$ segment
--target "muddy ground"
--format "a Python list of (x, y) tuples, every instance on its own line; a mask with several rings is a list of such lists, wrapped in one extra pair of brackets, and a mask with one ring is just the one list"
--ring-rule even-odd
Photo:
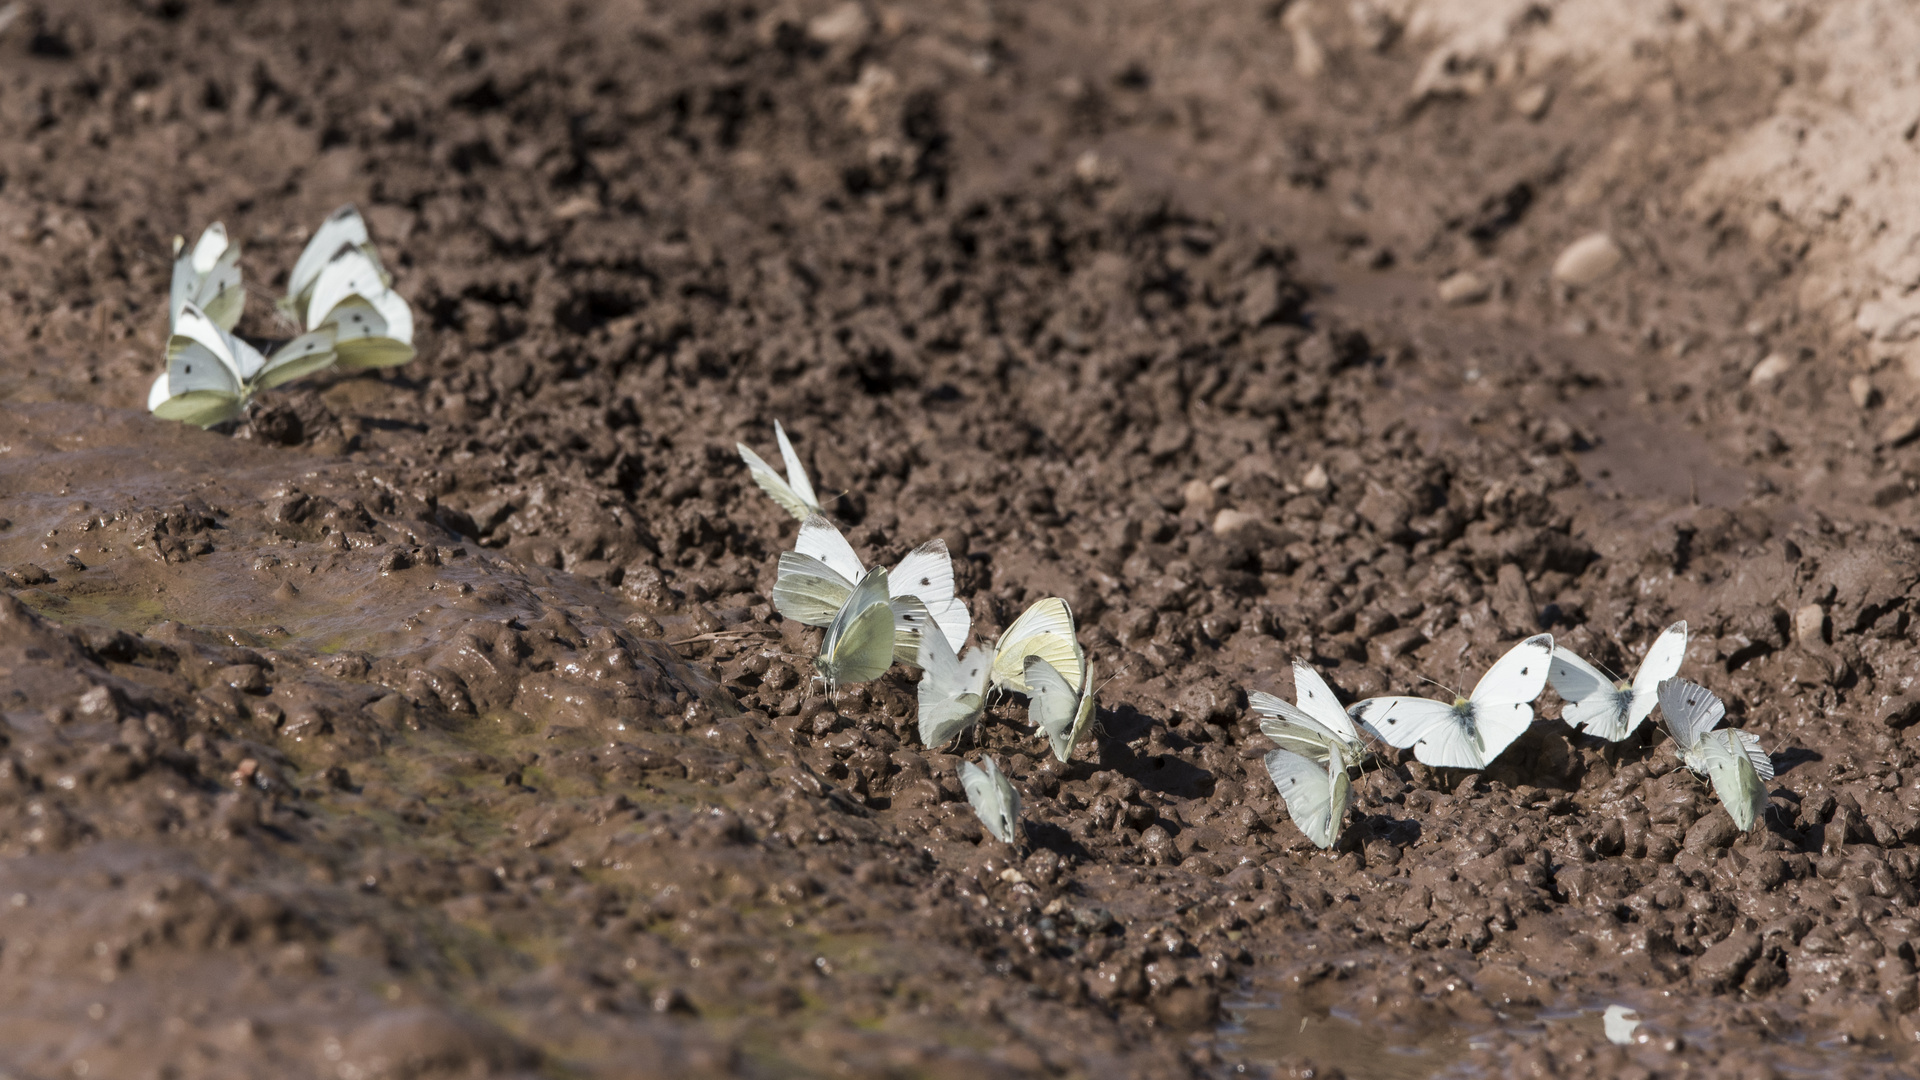
[[(1648, 38), (1622, 73), (1432, 60), (1411, 4), (540, 4), (120, 1), (0, 6), (0, 676), (0, 1068), (16, 1077), (1413, 1076), (1883, 1076), (1909, 1071), (1920, 1023), (1913, 950), (1920, 816), (1911, 494), (1920, 475), (1910, 380), (1802, 290), (1816, 245), (1785, 223), (1700, 204), (1695, 178), (1811, 70), (1808, 17)], [(1069, 598), (1103, 686), (1100, 736), (1062, 766), (1003, 701), (978, 736), (1025, 793), (1029, 847), (988, 839), (959, 792), (956, 756), (918, 745), (909, 671), (827, 696), (807, 690), (817, 633), (782, 621), (766, 601), (794, 525), (747, 481), (734, 440), (771, 454), (775, 417), (793, 433), (837, 519), (870, 563), (943, 536), (984, 639), (1040, 595)], [(1285, 819), (1244, 692), (1291, 693), (1288, 660), (1310, 657), (1348, 697), (1466, 685), (1516, 639), (1542, 629), (1622, 671), (1675, 618), (1694, 628), (1685, 674), (1719, 692), (1779, 768), (1764, 829), (1742, 836), (1658, 734), (1605, 746), (1547, 717), (1485, 773), (1433, 772), (1393, 752), (1365, 774), (1337, 849), (1320, 853)], [(269, 393), (235, 431), (155, 422), (141, 407), (162, 351), (169, 238), (224, 219), (259, 288), (242, 331), (275, 336), (270, 299), (314, 222), (357, 200), (422, 327), (411, 366)], [(1624, 261), (1600, 277), (1551, 272), (1565, 246), (1608, 230)], [(1598, 1013), (1617, 1002), (1644, 1018), (1630, 1046), (1607, 1041)], [(1522, 12), (1513, 34), (1579, 14), (1572, 2)]]

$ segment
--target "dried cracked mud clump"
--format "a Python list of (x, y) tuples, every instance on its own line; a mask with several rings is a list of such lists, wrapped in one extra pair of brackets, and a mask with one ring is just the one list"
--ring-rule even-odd
[[(1799, 361), (1754, 382), (1755, 349), (1819, 352), (1821, 329), (1749, 317), (1785, 273), (1777, 250), (1721, 232), (1583, 293), (1486, 284), (1487, 308), (1437, 306), (1431, 283), (1494, 259), (1525, 267), (1593, 216), (1546, 167), (1494, 192), (1472, 162), (1593, 153), (1577, 122), (1543, 127), (1465, 93), (1406, 103), (1417, 53), (1275, 12), (916, 6), (345, 5), (29, 4), (0, 33), (1, 258), (0, 605), (0, 1067), (24, 1076), (1342, 1075), (1895, 1075), (1910, 1069), (1920, 1018), (1912, 941), (1920, 864), (1920, 688), (1913, 687), (1920, 543), (1900, 517), (1913, 466), (1903, 386)], [(817, 632), (782, 621), (766, 598), (794, 525), (747, 481), (734, 441), (769, 450), (773, 418), (793, 432), (835, 517), (870, 563), (944, 536), (981, 637), (1045, 594), (1068, 598), (1105, 684), (1100, 736), (1061, 765), (1003, 700), (977, 735), (1023, 791), (1030, 845), (1019, 852), (987, 838), (959, 791), (957, 756), (918, 745), (908, 671), (828, 695), (807, 689)], [(1763, 828), (1742, 836), (1662, 737), (1602, 745), (1547, 717), (1484, 773), (1435, 772), (1392, 752), (1369, 765), (1340, 843), (1322, 854), (1286, 820), (1244, 692), (1290, 693), (1288, 661), (1310, 658), (1347, 697), (1467, 685), (1515, 639), (1542, 629), (1619, 671), (1678, 618), (1694, 628), (1685, 674), (1718, 692), (1779, 768)], [(322, 213), (357, 199), (420, 316), (421, 357), (404, 369), (266, 394), (236, 432), (155, 422), (139, 409), (162, 341), (167, 237), (222, 217), (269, 289)], [(1619, 107), (1569, 79), (1551, 107), (1605, 127)], [(1365, 186), (1425, 185), (1418, 212), (1365, 214)], [(1631, 1045), (1609, 1043), (1597, 1016), (1617, 1002), (1644, 1020)], [(1259, 50), (1293, 55), (1307, 24), (1321, 67), (1267, 72)], [(1228, 36), (1210, 84), (1174, 49)], [(1617, 196), (1644, 211), (1683, 180), (1653, 174)], [(1699, 77), (1738, 90), (1743, 69), (1709, 58)], [(258, 300), (242, 330), (280, 333)]]

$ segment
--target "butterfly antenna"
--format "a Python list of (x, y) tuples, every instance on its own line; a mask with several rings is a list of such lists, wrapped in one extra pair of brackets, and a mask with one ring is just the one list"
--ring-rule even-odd
[(1416, 673), (1415, 677), (1423, 682), (1429, 683), (1446, 691), (1457, 699), (1463, 696), (1458, 691), (1447, 685), (1438, 681)]

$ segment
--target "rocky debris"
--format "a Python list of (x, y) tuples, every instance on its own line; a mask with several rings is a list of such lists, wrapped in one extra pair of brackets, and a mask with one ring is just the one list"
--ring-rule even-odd
[(1579, 287), (1594, 285), (1611, 275), (1624, 260), (1624, 252), (1609, 233), (1595, 232), (1582, 237), (1568, 245), (1556, 258), (1552, 268), (1553, 279), (1568, 285)]
[(1492, 295), (1494, 284), (1476, 272), (1464, 270), (1450, 275), (1439, 282), (1435, 293), (1442, 303), (1452, 306), (1465, 306), (1483, 302)]

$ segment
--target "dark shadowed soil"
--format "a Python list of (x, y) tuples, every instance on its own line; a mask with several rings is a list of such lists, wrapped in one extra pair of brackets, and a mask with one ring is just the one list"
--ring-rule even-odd
[[(1920, 765), (1912, 394), (1902, 383), (1851, 389), (1817, 322), (1791, 315), (1792, 243), (1678, 212), (1679, 165), (1753, 108), (1763, 77), (1735, 59), (1695, 58), (1683, 98), (1624, 104), (1567, 79), (1540, 120), (1491, 95), (1406, 97), (1420, 53), (1355, 21), (1316, 79), (1294, 68), (1281, 4), (696, 4), (113, 1), (0, 7), (0, 87), (0, 1068), (15, 1077), (1412, 1076), (1884, 1076), (1911, 1070), (1920, 1014), (1912, 941), (1920, 882)], [(955, 756), (918, 745), (910, 670), (826, 696), (807, 690), (818, 632), (782, 621), (766, 599), (795, 524), (748, 482), (735, 440), (772, 455), (774, 418), (791, 431), (835, 517), (869, 563), (943, 536), (984, 639), (1041, 595), (1066, 596), (1102, 677), (1100, 735), (1063, 766), (1003, 700), (977, 733), (1024, 794), (1030, 844), (1018, 852), (987, 838), (961, 794)], [(1764, 828), (1743, 836), (1653, 727), (1615, 747), (1544, 719), (1485, 773), (1435, 772), (1391, 751), (1365, 773), (1333, 853), (1303, 839), (1266, 778), (1246, 690), (1292, 694), (1289, 660), (1306, 656), (1348, 697), (1466, 687), (1517, 638), (1542, 630), (1622, 672), (1676, 618), (1694, 628), (1684, 674), (1719, 692), (1778, 767)], [(412, 365), (266, 394), (238, 430), (203, 432), (150, 418), (141, 407), (162, 352), (170, 237), (224, 219), (259, 290), (242, 331), (275, 336), (270, 299), (315, 222), (357, 200), (422, 327)], [(1602, 226), (1623, 236), (1624, 268), (1586, 289), (1548, 277), (1562, 246)], [(1659, 127), (1659, 160), (1598, 191), (1567, 186), (1578, 165)], [(1598, 1014), (1617, 1002), (1644, 1019), (1631, 1046), (1607, 1041)], [(1793, 358), (1771, 381), (1748, 374), (1770, 352)]]

